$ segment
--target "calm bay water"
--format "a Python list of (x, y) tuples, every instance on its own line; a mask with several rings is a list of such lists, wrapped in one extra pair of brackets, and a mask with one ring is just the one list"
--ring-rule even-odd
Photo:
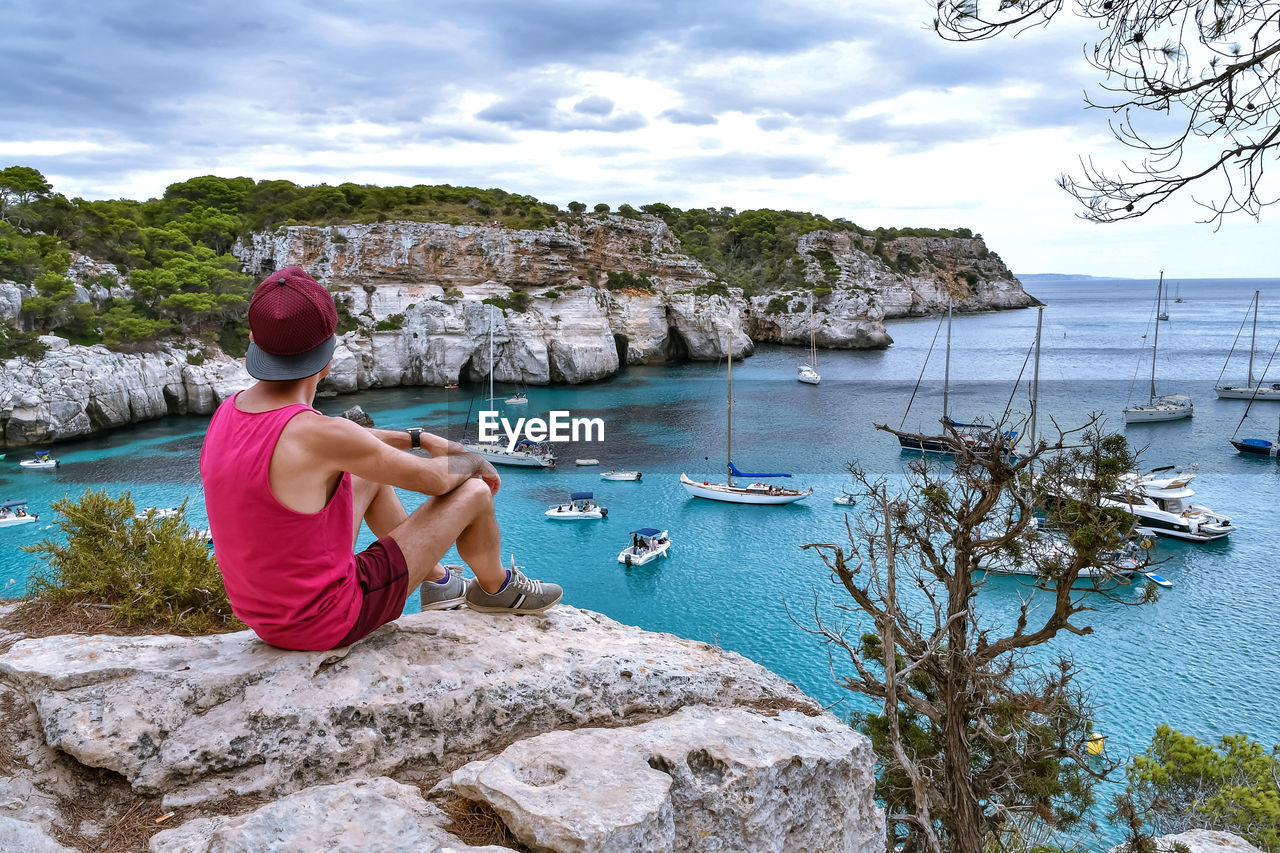
[[(565, 601), (641, 627), (719, 644), (760, 662), (841, 713), (860, 706), (836, 681), (849, 667), (829, 663), (826, 650), (808, 633), (814, 611), (833, 619), (844, 593), (829, 583), (824, 565), (800, 544), (844, 541), (844, 510), (830, 501), (849, 480), (843, 466), (854, 459), (871, 472), (900, 477), (905, 460), (892, 436), (874, 429), (875, 422), (898, 426), (939, 323), (926, 319), (890, 323), (894, 347), (878, 352), (820, 352), (821, 386), (805, 386), (793, 379), (804, 350), (767, 346), (734, 368), (734, 460), (741, 470), (789, 471), (817, 491), (806, 502), (782, 508), (730, 506), (689, 498), (677, 482), (681, 470), (698, 479), (722, 476), (725, 454), (725, 365), (630, 368), (610, 381), (569, 388), (530, 389), (529, 416), (556, 409), (606, 420), (606, 443), (560, 446), (557, 471), (504, 469), (498, 508), (505, 546), (532, 575), (564, 584)], [(1174, 280), (1185, 302), (1170, 304), (1171, 321), (1161, 325), (1156, 380), (1159, 393), (1189, 393), (1197, 406), (1193, 420), (1128, 427), (1126, 436), (1143, 451), (1144, 467), (1199, 463), (1196, 500), (1233, 517), (1240, 529), (1225, 541), (1201, 546), (1159, 539), (1160, 571), (1176, 585), (1147, 607), (1095, 597), (1091, 637), (1059, 637), (1052, 649), (1073, 655), (1098, 702), (1098, 727), (1120, 753), (1143, 749), (1161, 721), (1206, 739), (1242, 731), (1268, 744), (1280, 740), (1280, 643), (1274, 629), (1280, 609), (1280, 529), (1267, 520), (1280, 501), (1280, 463), (1240, 456), (1227, 443), (1245, 411), (1245, 401), (1217, 401), (1212, 391), (1255, 288), (1263, 292), (1255, 373), (1261, 373), (1280, 333), (1280, 280)], [(1105, 412), (1113, 429), (1123, 430), (1122, 407), (1146, 397), (1155, 281), (1071, 280), (1027, 284), (1045, 303), (1040, 397), (1041, 427), (1078, 424), (1090, 411)], [(188, 498), (193, 523), (204, 522), (197, 465), (205, 418), (173, 418), (59, 445), (60, 471), (25, 472), (16, 464), (30, 452), (12, 450), (0, 465), (0, 500), (25, 497), (42, 516), (41, 523), (0, 530), (0, 590), (20, 595), (36, 561), (17, 547), (51, 535), (49, 502), (90, 488), (131, 492), (139, 506), (171, 506)], [(1010, 398), (1034, 335), (1036, 312), (1032, 309), (955, 317), (950, 411), (957, 420), (998, 415)], [(332, 414), (358, 402), (383, 427), (422, 426), (458, 439), (472, 400), (470, 390), (394, 389), (321, 400), (318, 407)], [(630, 570), (615, 562), (630, 530), (644, 526), (670, 529), (674, 543), (670, 559)], [(929, 430), (941, 414), (942, 336), (904, 425)], [(570, 523), (547, 521), (541, 512), (573, 490), (591, 490), (611, 512), (604, 522)], [(1018, 579), (994, 578), (980, 596), (983, 618), (1008, 625), (1029, 585)], [(1275, 439), (1280, 403), (1255, 404), (1239, 435)], [(598, 472), (613, 467), (644, 470), (642, 483), (602, 482)], [(1244, 380), (1247, 326), (1225, 379)], [(1026, 412), (1029, 364), (1011, 407)], [(574, 468), (576, 457), (600, 458), (602, 468)], [(1280, 362), (1268, 377), (1280, 381)], [(421, 498), (404, 495), (411, 509)]]

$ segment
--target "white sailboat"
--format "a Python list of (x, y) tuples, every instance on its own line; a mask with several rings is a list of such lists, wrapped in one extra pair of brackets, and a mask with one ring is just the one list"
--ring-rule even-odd
[(757, 481), (744, 486), (736, 484), (733, 478), (791, 478), (789, 473), (743, 473), (736, 468), (732, 460), (732, 364), (733, 360), (732, 343), (732, 328), (729, 332), (728, 361), (727, 436), (727, 482), (695, 481), (682, 472), (680, 482), (690, 495), (710, 500), (743, 504), (777, 505), (793, 503), (812, 495), (813, 489), (801, 490), (777, 486), (764, 482)]
[[(1219, 383), (1215, 385), (1215, 392), (1220, 399), (1236, 399), (1266, 401), (1280, 401), (1280, 384), (1276, 383), (1264, 384), (1261, 378), (1255, 384), (1253, 372), (1254, 355), (1260, 292), (1256, 291), (1251, 306), (1253, 320), (1248, 361), (1247, 381), (1245, 385), (1222, 384), (1221, 379), (1225, 373), (1235, 347), (1234, 341), (1219, 377)], [(1242, 323), (1249, 318), (1248, 310)], [(1237, 341), (1241, 333), (1237, 332)]]
[(820, 383), (821, 377), (817, 369), (816, 342), (816, 328), (814, 324), (814, 312), (813, 299), (811, 296), (810, 305), (810, 318), (811, 344), (809, 360), (797, 367), (797, 380), (802, 383), (816, 385)]
[[(549, 446), (526, 441), (519, 442), (514, 448), (510, 449), (498, 442), (463, 442), (463, 446), (466, 451), (478, 454), (495, 465), (550, 468), (555, 467), (555, 457)], [(493, 337), (494, 319), (493, 315), (494, 307), (490, 305), (489, 338), (489, 410), (494, 412), (494, 344)]]
[[(1125, 423), (1137, 423), (1175, 420), (1190, 417), (1194, 414), (1193, 403), (1188, 395), (1157, 395), (1155, 384), (1156, 358), (1158, 347), (1159, 321), (1155, 325), (1152, 352), (1152, 364), (1148, 402), (1124, 408)], [(1161, 271), (1157, 292), (1156, 303), (1158, 309), (1163, 289), (1163, 272)]]

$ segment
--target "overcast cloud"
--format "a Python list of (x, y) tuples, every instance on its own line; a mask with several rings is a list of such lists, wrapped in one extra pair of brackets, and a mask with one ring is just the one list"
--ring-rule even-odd
[(1198, 215), (1189, 202), (1135, 224), (1087, 226), (1053, 180), (1086, 155), (1117, 163), (1125, 153), (1109, 140), (1104, 114), (1083, 110), (1082, 93), (1097, 82), (1081, 55), (1089, 33), (1083, 23), (970, 46), (945, 43), (930, 31), (932, 2), (849, 2), (469, 0), (452, 4), (387, 0), (353, 3), (264, 0), (251, 4), (0, 0), (0, 54), (5, 57), (5, 84), (0, 90), (0, 165), (33, 165), (69, 196), (146, 198), (161, 194), (167, 184), (203, 173), (301, 182), (443, 183), (497, 186), (564, 205), (569, 201), (804, 209), (873, 226), (969, 227), (981, 233), (1017, 271), (1153, 276), (1162, 267), (1181, 277), (1272, 274), (1257, 245), (1280, 234), (1272, 224), (1230, 223), (1221, 230), (1182, 227)]

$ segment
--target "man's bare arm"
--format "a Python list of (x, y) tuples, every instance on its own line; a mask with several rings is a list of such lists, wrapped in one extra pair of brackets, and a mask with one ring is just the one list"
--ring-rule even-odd
[[(467, 453), (461, 444), (424, 431), (420, 435), (420, 447), (433, 457), (456, 455), (462, 455)], [(398, 450), (411, 450), (411, 438), (406, 430), (395, 430), (369, 429), (368, 431), (384, 443)]]
[[(464, 452), (435, 455), (429, 458), (401, 452), (409, 449), (410, 438), (404, 431), (370, 430), (347, 420), (320, 416), (309, 418), (305, 419), (305, 433), (299, 436), (304, 442), (309, 454), (317, 464), (332, 470), (346, 471), (369, 480), (428, 495), (440, 495), (451, 491), (470, 478), (480, 475), (489, 483), (492, 466), (479, 455)], [(383, 441), (381, 434), (386, 434), (392, 441)]]

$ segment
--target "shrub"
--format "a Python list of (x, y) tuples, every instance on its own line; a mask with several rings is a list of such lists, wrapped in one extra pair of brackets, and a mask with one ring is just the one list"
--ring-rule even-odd
[(32, 578), (30, 596), (37, 601), (57, 604), (88, 603), (109, 605), (114, 622), (123, 627), (163, 628), (176, 633), (193, 634), (243, 629), (244, 625), (233, 615), (214, 556), (204, 542), (197, 538), (185, 518), (186, 501), (175, 515), (163, 518), (150, 511), (142, 518), (135, 518), (136, 507), (128, 491), (115, 499), (106, 493), (88, 490), (76, 501), (66, 497), (51, 504), (62, 517), (55, 524), (65, 535), (65, 542), (44, 541), (23, 550), (46, 557), (47, 568)]
[(504, 297), (500, 296), (492, 296), (483, 299), (482, 304), (492, 305), (504, 311), (511, 309), (513, 304)]
[(610, 209), (609, 205), (605, 203), (597, 203), (593, 209), (595, 213), (601, 214), (605, 214), (609, 213)]
[(509, 298), (510, 307), (517, 312), (523, 312), (527, 310), (532, 301), (531, 295), (524, 291), (514, 291)]
[(728, 285), (721, 281), (716, 281), (697, 287), (694, 292), (698, 295), (709, 296), (713, 295), (727, 297), (730, 295)]
[(607, 275), (606, 287), (612, 291), (628, 289), (653, 290), (653, 282), (647, 274), (636, 275), (628, 271), (609, 271)]
[(39, 334), (35, 332), (25, 332), (16, 330), (0, 322), (0, 360), (18, 357), (25, 358), (33, 361), (41, 359), (47, 351), (48, 347), (38, 340)]
[(397, 331), (402, 329), (405, 316), (403, 313), (397, 313), (377, 322), (374, 327), (375, 331)]
[(777, 296), (771, 299), (765, 308), (765, 313), (770, 314), (774, 314), (787, 313), (788, 307), (788, 297)]
[(561, 293), (558, 291), (553, 289), (545, 292), (541, 295), (545, 298), (553, 301), (558, 299), (561, 297)]
[(203, 364), (205, 360), (205, 356), (203, 351), (195, 351), (187, 354), (186, 356), (186, 360), (189, 365), (198, 366)]
[(448, 298), (453, 299), (459, 299), (463, 298), (463, 291), (458, 287), (452, 287), (447, 290), (444, 295)]

